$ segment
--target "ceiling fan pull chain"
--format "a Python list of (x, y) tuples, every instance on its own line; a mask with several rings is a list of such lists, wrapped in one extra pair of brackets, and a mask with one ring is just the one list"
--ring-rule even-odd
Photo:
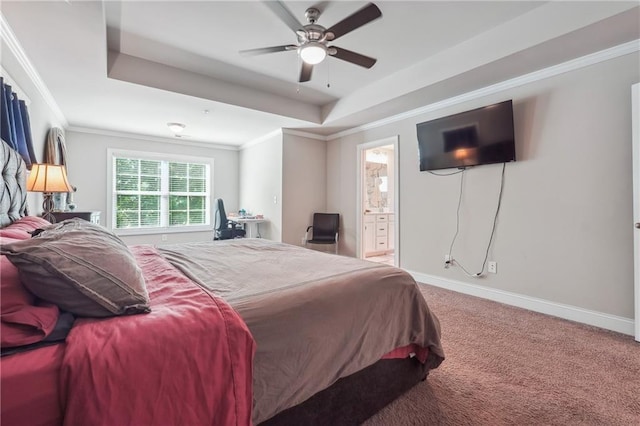
[(328, 60), (326, 64), (327, 70), (327, 88), (330, 88), (330, 64)]
[[(301, 57), (300, 56), (298, 52), (297, 57), (297, 61), (296, 72), (301, 67), (302, 63)], [(296, 94), (300, 94), (300, 86), (301, 84), (299, 80), (298, 79), (296, 86)]]

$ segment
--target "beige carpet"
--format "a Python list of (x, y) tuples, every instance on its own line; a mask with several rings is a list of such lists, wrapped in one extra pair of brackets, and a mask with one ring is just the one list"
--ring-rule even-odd
[(446, 359), (438, 369), (432, 371), (426, 381), (419, 384), (366, 422), (366, 426), (391, 425), (631, 425), (640, 425), (640, 345), (631, 337), (430, 286), (420, 285), (428, 303), (440, 320)]

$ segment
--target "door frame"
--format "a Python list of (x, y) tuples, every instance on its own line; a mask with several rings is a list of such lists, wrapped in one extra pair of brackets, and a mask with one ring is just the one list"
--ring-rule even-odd
[(632, 156), (633, 178), (633, 221), (632, 225), (633, 229), (634, 249), (634, 293), (635, 307), (634, 311), (635, 331), (635, 340), (640, 342), (640, 229), (635, 228), (636, 224), (640, 223), (640, 83), (632, 84)]
[(400, 253), (400, 227), (399, 218), (400, 214), (399, 165), (399, 135), (390, 137), (357, 145), (357, 163), (356, 167), (357, 173), (356, 186), (356, 254), (358, 258), (364, 259), (363, 228), (363, 185), (362, 172), (364, 168), (365, 156), (365, 151), (372, 148), (390, 145), (394, 146), (394, 158), (393, 162), (394, 170), (394, 203), (393, 207), (394, 213), (394, 265), (399, 267)]

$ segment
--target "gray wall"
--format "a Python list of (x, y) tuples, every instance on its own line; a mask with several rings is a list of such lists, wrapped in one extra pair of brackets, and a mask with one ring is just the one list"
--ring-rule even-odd
[[(640, 80), (638, 53), (618, 58), (437, 111), (329, 141), (327, 155), (327, 208), (343, 214), (342, 253), (356, 255), (356, 148), (358, 144), (398, 135), (400, 142), (400, 266), (411, 271), (506, 291), (633, 319), (632, 196), (630, 86)], [(442, 262), (454, 235), (460, 176), (439, 177), (419, 172), (415, 125), (420, 122), (501, 101), (513, 98), (518, 161), (507, 165), (502, 208), (489, 260), (498, 261), (498, 274), (479, 279), (469, 278), (457, 267), (444, 270)], [(480, 270), (490, 232), (499, 189), (501, 165), (487, 165), (466, 171), (460, 232), (452, 255), (471, 272)]]
[[(226, 210), (231, 211), (238, 210), (238, 152), (234, 150), (209, 148), (193, 144), (186, 146), (178, 142), (167, 143), (157, 141), (71, 131), (67, 131), (66, 136), (70, 182), (78, 188), (73, 197), (79, 211), (92, 210), (101, 211), (101, 223), (106, 226), (107, 204), (107, 152), (108, 148), (171, 154), (196, 156), (214, 159), (213, 182), (213, 196), (223, 198)], [(167, 233), (167, 243), (210, 240), (214, 237), (211, 230), (206, 232)], [(128, 244), (153, 244), (162, 242), (160, 234), (148, 235), (124, 236), (120, 237)]]
[(285, 132), (283, 136), (283, 228), (282, 241), (289, 244), (301, 245), (306, 229), (312, 222), (313, 212), (325, 212), (326, 200), (326, 141), (290, 135)]
[(264, 140), (241, 149), (239, 154), (240, 182), (240, 204), (242, 208), (255, 214), (262, 213), (269, 222), (260, 225), (261, 237), (296, 245), (300, 245), (306, 228), (310, 224), (313, 212), (324, 211), (326, 200), (326, 141), (288, 134), (284, 131), (275, 133)]

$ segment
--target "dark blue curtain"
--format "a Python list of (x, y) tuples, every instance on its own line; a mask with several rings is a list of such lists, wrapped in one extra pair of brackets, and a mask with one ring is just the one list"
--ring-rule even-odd
[(2, 93), (0, 97), (0, 125), (1, 129), (0, 134), (3, 140), (20, 153), (30, 170), (32, 163), (37, 163), (32, 141), (30, 123), (27, 107), (24, 100), (19, 100), (17, 95), (12, 91), (12, 87), (4, 82), (1, 76), (0, 81), (2, 89)]

